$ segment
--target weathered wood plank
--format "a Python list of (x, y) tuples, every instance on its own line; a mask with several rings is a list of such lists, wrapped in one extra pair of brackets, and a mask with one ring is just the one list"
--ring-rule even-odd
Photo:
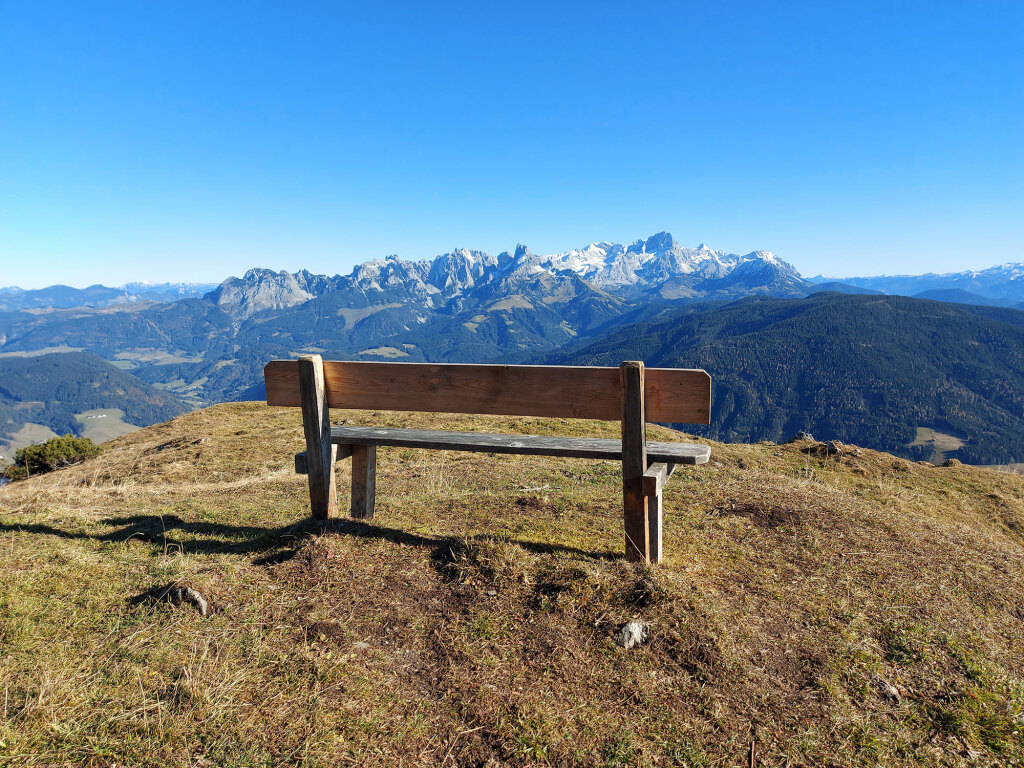
[(645, 384), (644, 367), (641, 361), (629, 361), (621, 364), (621, 384), (623, 392), (622, 427), (622, 458), (625, 546), (626, 559), (633, 562), (647, 562), (650, 558), (647, 499), (643, 492), (642, 478), (647, 468), (646, 425), (644, 404)]
[[(352, 362), (327, 361), (323, 363), (329, 408), (371, 409), (619, 420), (622, 414), (622, 394), (619, 369), (610, 367), (528, 366)], [(671, 369), (647, 369), (645, 387), (646, 419), (655, 423), (710, 423), (711, 379), (703, 370)], [(300, 406), (296, 361), (279, 360), (268, 363), (264, 370), (268, 405)]]
[[(342, 460), (351, 456), (351, 446), (332, 444), (333, 454), (333, 461), (336, 462)], [(306, 452), (301, 452), (294, 455), (295, 470), (296, 474), (307, 475), (307, 456)]]
[(334, 453), (330, 433), (331, 428), (326, 395), (322, 360), (318, 354), (301, 357), (297, 363), (304, 432), (307, 446), (306, 459), (312, 516), (317, 519), (325, 519), (337, 512), (334, 466)]
[(645, 368), (645, 409), (647, 423), (676, 424), (710, 424), (711, 404), (711, 378), (703, 369)]
[(351, 517), (359, 519), (370, 519), (374, 516), (375, 496), (376, 462), (376, 445), (353, 445), (352, 450)]
[[(440, 431), (393, 428), (334, 426), (331, 431), (331, 440), (340, 445), (374, 445), (460, 451), (618, 460), (622, 459), (622, 442), (618, 439), (586, 438)], [(663, 442), (648, 442), (647, 447), (648, 461), (690, 465), (707, 463), (710, 456), (710, 448), (704, 445)]]

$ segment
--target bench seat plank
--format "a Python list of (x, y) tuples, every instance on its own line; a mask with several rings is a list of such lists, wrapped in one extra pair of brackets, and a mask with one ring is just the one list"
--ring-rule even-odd
[[(331, 426), (331, 443), (342, 445), (373, 445), (510, 454), (559, 456), (581, 458), (622, 460), (622, 441), (617, 439), (583, 438), (422, 430), (394, 428)], [(648, 461), (672, 464), (704, 464), (710, 459), (710, 446), (683, 443), (649, 442), (647, 446)]]

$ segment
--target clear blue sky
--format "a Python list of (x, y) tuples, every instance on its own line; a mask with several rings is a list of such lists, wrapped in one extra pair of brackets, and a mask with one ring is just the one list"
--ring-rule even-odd
[(392, 253), (419, 259), (462, 246), (497, 252), (524, 241), (536, 252), (556, 252), (597, 240), (627, 241), (666, 229), (688, 246), (703, 242), (732, 252), (771, 249), (806, 273), (839, 275), (956, 270), (1024, 260), (1024, 2), (569, 2), (359, 4), (291, 2), (60, 2), (0, 0), (0, 285), (120, 283), (137, 279), (217, 281), (252, 266), (346, 273), (356, 262)]

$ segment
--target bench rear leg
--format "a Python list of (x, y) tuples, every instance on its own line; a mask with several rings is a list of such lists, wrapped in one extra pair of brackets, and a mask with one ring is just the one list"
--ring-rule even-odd
[(353, 445), (352, 450), (351, 514), (355, 519), (371, 519), (374, 515), (376, 466), (376, 445)]
[(298, 362), (299, 384), (304, 432), (306, 443), (306, 466), (310, 495), (311, 512), (314, 519), (326, 519), (337, 513), (334, 462), (336, 452), (331, 443), (329, 410), (327, 403), (322, 358), (318, 355), (302, 356)]
[(650, 562), (649, 544), (648, 499), (643, 490), (643, 476), (647, 468), (647, 461), (645, 429), (644, 385), (645, 379), (643, 362), (623, 362), (620, 368), (623, 392), (622, 453), (625, 547), (626, 560), (634, 562)]

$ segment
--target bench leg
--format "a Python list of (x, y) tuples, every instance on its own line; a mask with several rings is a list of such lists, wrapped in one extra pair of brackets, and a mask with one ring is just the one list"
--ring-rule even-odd
[(645, 380), (643, 362), (624, 362), (620, 368), (623, 393), (622, 449), (625, 549), (626, 560), (633, 562), (648, 562), (650, 557), (649, 548), (648, 510), (647, 498), (643, 491), (643, 476), (647, 468), (644, 394)]
[(662, 532), (663, 508), (663, 502), (662, 489), (675, 470), (675, 464), (656, 463), (649, 466), (642, 479), (643, 483), (643, 493), (647, 500), (650, 563), (657, 563), (661, 561), (663, 554)]
[(658, 488), (655, 494), (647, 496), (647, 504), (649, 539), (649, 554), (651, 563), (660, 563), (662, 556), (662, 511), (663, 505), (661, 488)]
[(314, 519), (326, 519), (337, 512), (334, 463), (336, 453), (330, 439), (330, 421), (325, 388), (322, 358), (318, 355), (302, 356), (298, 361), (299, 383), (304, 431), (306, 442), (306, 466), (310, 495), (311, 512)]
[(351, 517), (358, 519), (372, 519), (374, 514), (375, 494), (376, 459), (376, 445), (367, 446), (355, 445), (352, 449)]

